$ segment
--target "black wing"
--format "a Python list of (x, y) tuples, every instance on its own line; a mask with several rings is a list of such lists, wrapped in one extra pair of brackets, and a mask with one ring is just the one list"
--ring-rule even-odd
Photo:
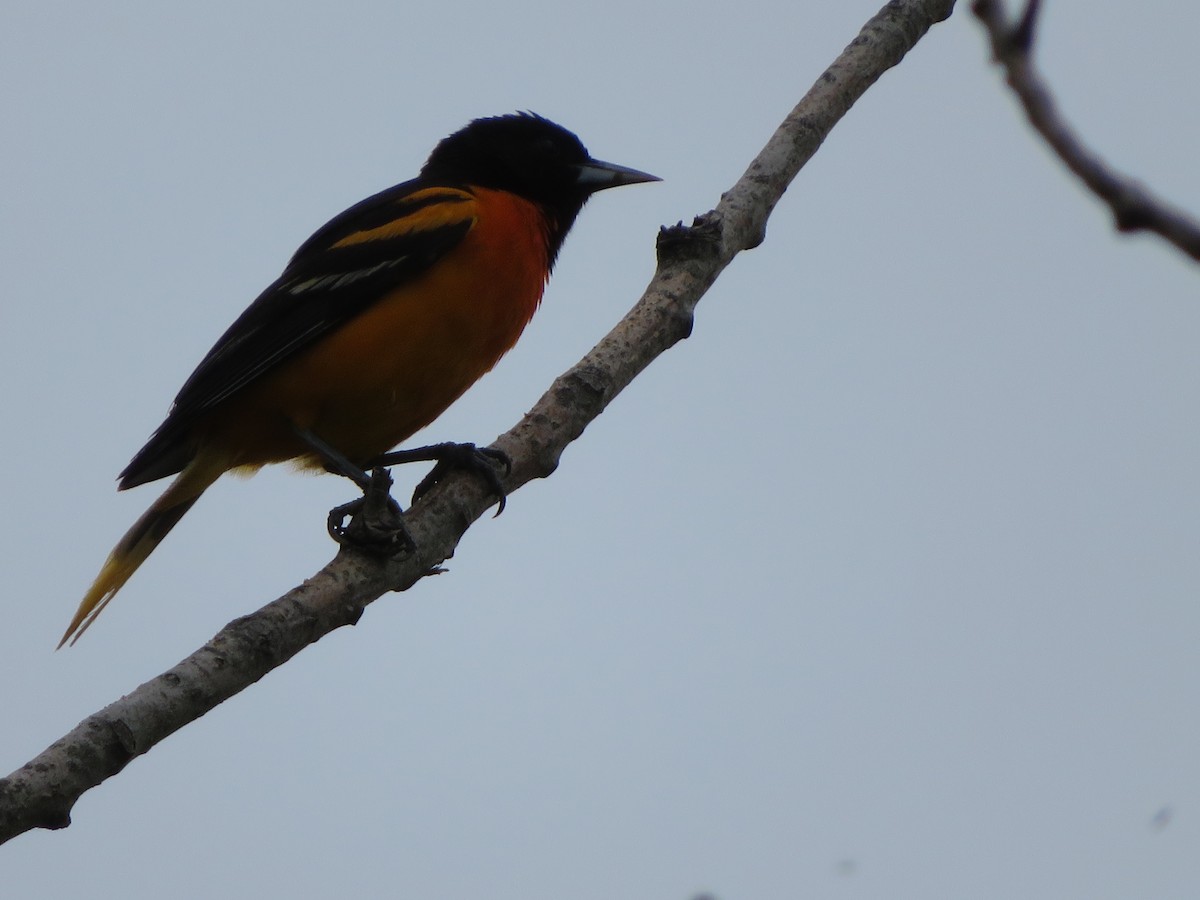
[(179, 472), (195, 453), (189, 434), (198, 417), (372, 305), (389, 291), (419, 276), (461, 241), (474, 224), (474, 197), (467, 191), (446, 187), (428, 187), (414, 180), (388, 189), (364, 200), (335, 217), (301, 245), (282, 274), (239, 317), (210, 350), (180, 390), (165, 421), (120, 475), (119, 488), (124, 489)]

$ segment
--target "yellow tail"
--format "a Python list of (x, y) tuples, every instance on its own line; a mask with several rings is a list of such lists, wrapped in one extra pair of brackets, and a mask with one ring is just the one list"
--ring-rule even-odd
[(225, 471), (226, 466), (200, 454), (183, 470), (159, 498), (134, 524), (113, 549), (81, 603), (58, 645), (59, 649), (69, 641), (73, 646), (115, 595), (202, 494)]

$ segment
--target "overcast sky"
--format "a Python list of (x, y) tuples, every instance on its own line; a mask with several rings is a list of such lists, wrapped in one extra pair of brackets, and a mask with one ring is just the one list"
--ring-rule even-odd
[[(511, 496), (505, 515), (472, 528), (443, 576), (374, 603), (358, 626), (332, 635), (83, 797), (67, 831), (29, 833), (0, 848), (3, 897), (372, 897), (612, 900), (831, 898), (1195, 898), (1200, 890), (1200, 426), (1200, 271), (1151, 237), (1124, 238), (1026, 129), (964, 4), (856, 106), (783, 198), (761, 248), (741, 256), (700, 304), (694, 335), (654, 364), (566, 453), (558, 473)], [(594, 154), (665, 178), (596, 197), (568, 239), (542, 308), (516, 350), (421, 438), (486, 442), (507, 428), (630, 307), (652, 272), (655, 229), (709, 209), (881, 0), (738, 3), (152, 3), (9, 0), (0, 11), (0, 377), (3, 417), (5, 627), (0, 631), (0, 771), (14, 770), (85, 717), (189, 654), (230, 619), (257, 608), (320, 568), (333, 554), (324, 513), (352, 496), (345, 481), (276, 469), (214, 486), (73, 650), (51, 651), (105, 555), (161, 487), (116, 493), (114, 477), (149, 435), (199, 358), (319, 224), (360, 198), (413, 175), (437, 140), (477, 116), (531, 108), (576, 130)], [(1070, 118), (1105, 157), (1186, 207), (1200, 211), (1195, 41), (1200, 9), (1168, 0), (1047, 2), (1038, 54)], [(401, 495), (422, 475), (417, 467), (396, 473)]]

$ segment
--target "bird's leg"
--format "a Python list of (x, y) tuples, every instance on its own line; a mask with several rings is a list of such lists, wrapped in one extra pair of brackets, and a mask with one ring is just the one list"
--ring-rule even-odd
[(387, 556), (415, 548), (414, 541), (404, 525), (401, 506), (389, 495), (393, 480), (386, 468), (377, 466), (372, 468), (369, 475), (351, 462), (342, 454), (307, 429), (293, 426), (295, 433), (321, 460), (329, 471), (350, 479), (363, 490), (363, 496), (330, 510), (327, 521), (328, 534), (339, 544)]
[(411, 498), (414, 503), (453, 470), (460, 469), (475, 473), (483, 479), (493, 494), (499, 497), (497, 516), (504, 510), (506, 503), (506, 493), (496, 468), (497, 463), (506, 476), (511, 470), (511, 459), (502, 451), (487, 447), (478, 447), (471, 443), (458, 443), (448, 442), (417, 448), (389, 452), (369, 461), (372, 466), (387, 466), (420, 461), (434, 461), (436, 466), (418, 483)]

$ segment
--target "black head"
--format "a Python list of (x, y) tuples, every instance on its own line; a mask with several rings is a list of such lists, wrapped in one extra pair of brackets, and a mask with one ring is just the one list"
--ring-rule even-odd
[(564, 236), (584, 203), (591, 194), (609, 187), (660, 180), (646, 173), (592, 159), (576, 135), (549, 120), (530, 112), (475, 120), (437, 145), (422, 170), (421, 178), (451, 184), (466, 184), (512, 192), (541, 205), (551, 217), (559, 233)]

